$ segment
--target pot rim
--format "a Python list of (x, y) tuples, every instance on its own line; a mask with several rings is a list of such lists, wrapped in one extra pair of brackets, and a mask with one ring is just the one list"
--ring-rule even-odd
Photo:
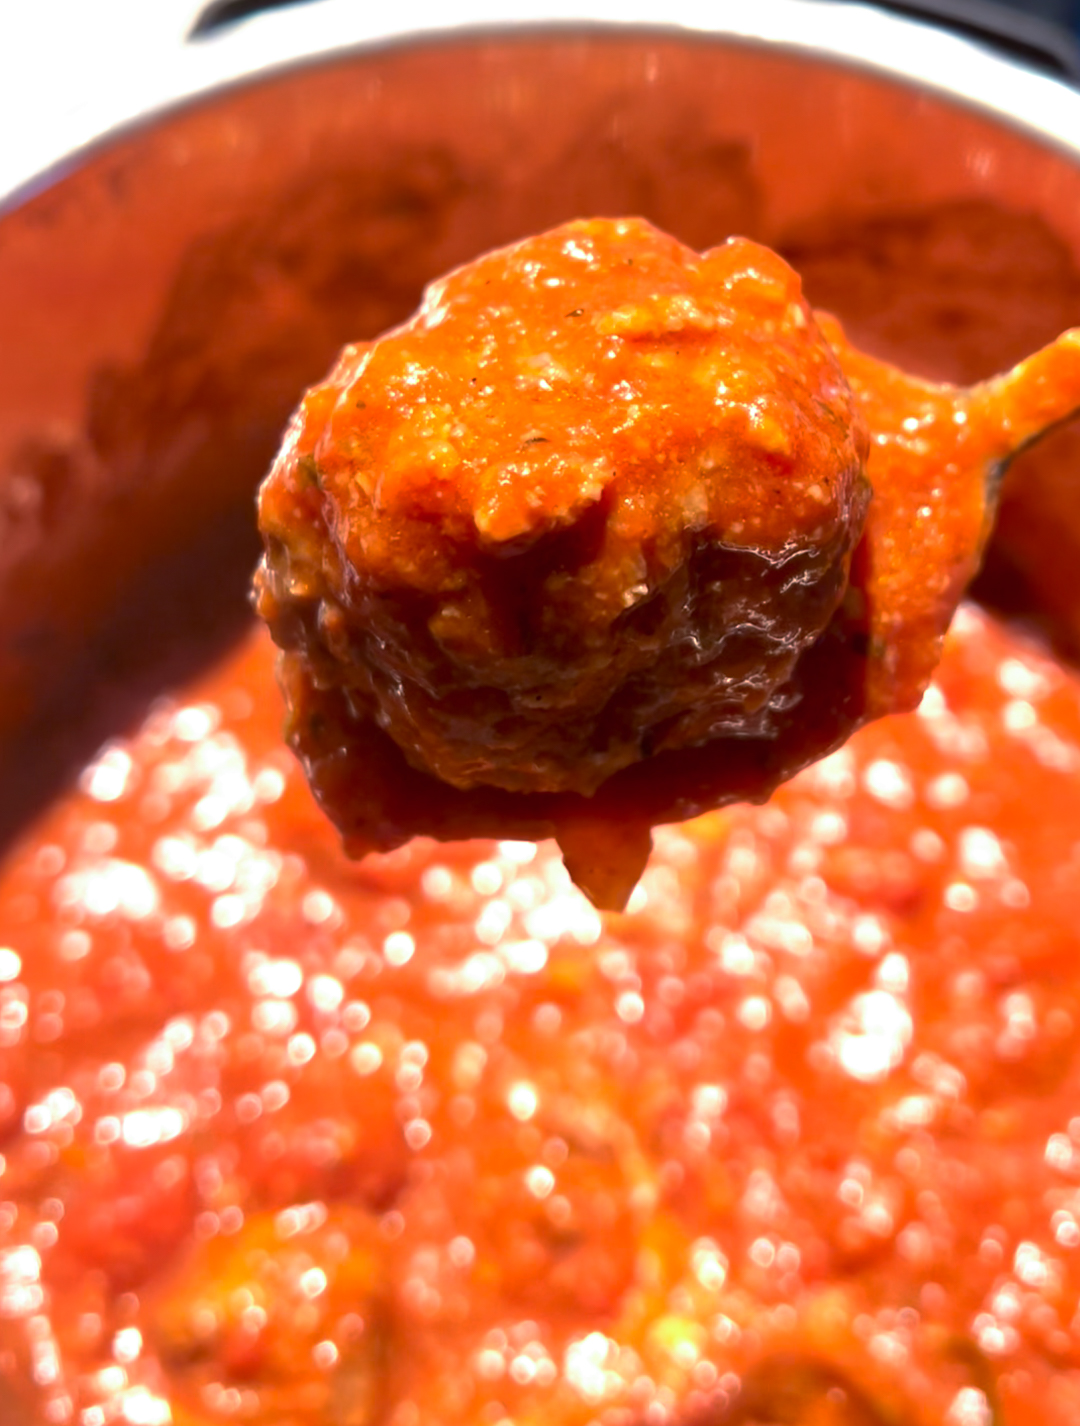
[(97, 151), (123, 135), (218, 93), (293, 69), (405, 44), (435, 44), (484, 36), (527, 38), (531, 34), (571, 30), (623, 34), (649, 32), (769, 47), (853, 66), (963, 102), (1049, 143), (1080, 161), (1080, 92), (1042, 72), (932, 24), (861, 4), (822, 0), (672, 0), (548, 0), (541, 6), (497, 0), (462, 0), (450, 16), (437, 0), (400, 0), (385, 9), (360, 0), (323, 0), (317, 5), (272, 10), (200, 38), (186, 39), (173, 32), (150, 37), (133, 65), (131, 48), (114, 44), (112, 69), (105, 58), (89, 67), (95, 81), (90, 92), (61, 107), (45, 92), (38, 113), (20, 110), (21, 142), (0, 155), (0, 215), (60, 181)]

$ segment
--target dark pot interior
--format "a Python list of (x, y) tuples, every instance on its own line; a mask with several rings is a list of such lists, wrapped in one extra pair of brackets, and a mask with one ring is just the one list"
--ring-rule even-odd
[[(802, 271), (811, 300), (840, 314), (858, 342), (932, 377), (967, 380), (991, 374), (1080, 319), (1080, 166), (1074, 156), (963, 105), (866, 71), (768, 47), (661, 33), (593, 30), (481, 36), (356, 53), (237, 86), (119, 135), (0, 220), (0, 539), (0, 832), (7, 840), (108, 733), (129, 724), (150, 696), (217, 652), (247, 620), (246, 585), (255, 553), (251, 498), (295, 401), (347, 339), (369, 336), (406, 316), (428, 279), (482, 250), (578, 215), (639, 213), (699, 248), (743, 232), (777, 247)], [(1080, 533), (1080, 428), (1068, 427), (1014, 465), (980, 597), (1042, 622), (1067, 652), (1080, 643), (1080, 606), (1071, 569)]]

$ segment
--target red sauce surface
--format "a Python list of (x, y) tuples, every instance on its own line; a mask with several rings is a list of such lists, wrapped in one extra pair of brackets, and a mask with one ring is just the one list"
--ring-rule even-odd
[(282, 746), (269, 640), (261, 633), (206, 682), (156, 709), (133, 739), (109, 745), (0, 872), (0, 1402), (6, 1422), (296, 1426), (495, 1426), (499, 1423), (798, 1423), (802, 1426), (1068, 1426), (1080, 1419), (1080, 683), (976, 612), (963, 610), (919, 713), (875, 723), (757, 808), (741, 806), (658, 832), (656, 853), (625, 915), (599, 915), (572, 886), (550, 843), (411, 844), (351, 863)]

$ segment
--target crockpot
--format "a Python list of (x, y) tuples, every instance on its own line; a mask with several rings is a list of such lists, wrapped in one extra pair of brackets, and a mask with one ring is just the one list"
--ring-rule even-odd
[[(1080, 318), (1080, 93), (969, 39), (861, 5), (798, 0), (696, 5), (692, 0), (505, 8), (473, 0), (432, 23), (430, 7), (406, 3), (384, 18), (356, 0), (322, 0), (149, 45), (139, 65), (114, 66), (75, 108), (8, 153), (0, 246), (0, 834), (8, 836), (140, 699), (189, 668), (246, 619), (246, 583), (254, 555), (251, 498), (293, 404), (345, 340), (372, 335), (410, 312), (425, 281), (482, 250), (578, 215), (639, 213), (700, 248), (740, 231), (780, 248), (803, 271), (810, 299), (839, 313), (859, 342), (934, 377), (969, 379), (1002, 367)], [(1061, 640), (1080, 633), (1068, 550), (1080, 537), (1077, 435), (1065, 431), (1015, 468), (990, 564), (995, 595), (1051, 619)]]
[[(426, 9), (405, 2), (386, 23), (355, 0), (325, 0), (149, 50), (145, 64), (54, 129), (25, 162), (8, 159), (9, 194), (0, 213), (0, 836), (10, 837), (109, 733), (127, 724), (154, 693), (204, 662), (248, 620), (246, 589), (255, 552), (251, 498), (301, 390), (322, 374), (343, 341), (374, 334), (408, 314), (427, 280), (484, 249), (578, 215), (639, 213), (699, 248), (741, 231), (781, 249), (803, 273), (810, 299), (837, 312), (860, 343), (935, 378), (971, 380), (1001, 368), (1080, 319), (1080, 96), (1065, 84), (958, 36), (858, 5), (772, 0), (755, 3), (555, 5), (509, 17), (495, 4), (460, 5), (433, 30)], [(1080, 646), (1080, 605), (1072, 572), (1080, 552), (1080, 430), (1066, 426), (1014, 465), (980, 595), (1042, 624), (1067, 652)]]

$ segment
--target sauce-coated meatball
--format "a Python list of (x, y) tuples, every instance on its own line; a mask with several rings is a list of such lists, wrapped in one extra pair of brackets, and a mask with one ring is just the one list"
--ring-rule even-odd
[(866, 509), (865, 435), (837, 360), (816, 327), (793, 271), (769, 250), (739, 238), (700, 256), (638, 219), (575, 223), (482, 258), (432, 286), (409, 324), (373, 342), (348, 348), (325, 384), (309, 392), (261, 497), (262, 527), (268, 543), (261, 607), (282, 643), (303, 648), (321, 685), (343, 688), (354, 714), (385, 729), (412, 765), (458, 788), (591, 793), (616, 771), (660, 751), (771, 731), (798, 655), (823, 632), (842, 595)]

